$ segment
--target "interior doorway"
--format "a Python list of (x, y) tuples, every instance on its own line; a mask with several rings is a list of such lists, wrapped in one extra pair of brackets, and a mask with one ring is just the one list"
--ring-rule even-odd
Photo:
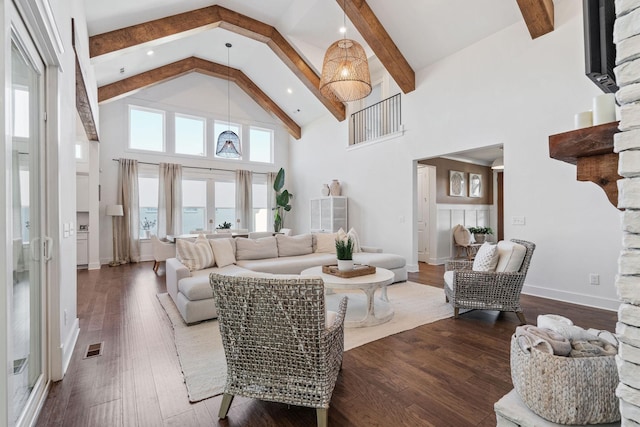
[(417, 245), (417, 261), (435, 265), (443, 264), (455, 254), (452, 230), (458, 223), (467, 227), (478, 226), (490, 227), (494, 232), (492, 240), (502, 240), (504, 235), (504, 161), (502, 145), (495, 145), (462, 152), (451, 153), (436, 157), (417, 160), (416, 165), (416, 188), (415, 205), (416, 218), (414, 228)]

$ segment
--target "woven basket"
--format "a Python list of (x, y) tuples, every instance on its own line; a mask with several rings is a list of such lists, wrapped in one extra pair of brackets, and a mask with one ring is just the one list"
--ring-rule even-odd
[(526, 351), (521, 348), (514, 334), (511, 340), (511, 374), (514, 387), (524, 403), (536, 414), (552, 422), (563, 424), (593, 424), (610, 423), (621, 420), (615, 390), (619, 382), (617, 369), (614, 356), (587, 357), (579, 358), (556, 356), (536, 350)]

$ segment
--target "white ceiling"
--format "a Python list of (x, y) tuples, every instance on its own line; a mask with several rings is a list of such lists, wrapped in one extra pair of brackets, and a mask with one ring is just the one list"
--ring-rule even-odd
[[(154, 43), (154, 46), (141, 46), (120, 55), (110, 55), (92, 60), (99, 87), (190, 56), (225, 64), (229, 52), (231, 67), (240, 69), (302, 127), (328, 111), (265, 44), (216, 28), (171, 41)], [(216, 4), (274, 26), (320, 74), (325, 49), (341, 36), (338, 31), (343, 21), (343, 12), (336, 0), (223, 0), (219, 1), (193, 0), (85, 0), (89, 36)], [(369, 5), (414, 70), (419, 70), (500, 30), (522, 19), (516, 0), (368, 0)], [(360, 42), (371, 57), (372, 52), (347, 18), (347, 36)], [(223, 45), (228, 41), (234, 46), (230, 51)], [(146, 54), (150, 48), (155, 52), (151, 57)], [(523, 22), (522, 30), (527, 31)]]

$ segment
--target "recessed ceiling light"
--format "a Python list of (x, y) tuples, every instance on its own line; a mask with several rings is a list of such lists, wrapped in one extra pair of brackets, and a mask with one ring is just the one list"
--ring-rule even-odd
[(287, 88), (287, 92), (290, 94), (294, 93), (293, 92), (293, 90), (291, 88)]
[(341, 26), (343, 27), (340, 27), (339, 32), (342, 34), (346, 33), (347, 30), (345, 26)]
[(149, 50), (148, 52), (147, 50), (147, 55), (150, 56), (151, 56), (155, 53), (154, 52), (153, 50)]

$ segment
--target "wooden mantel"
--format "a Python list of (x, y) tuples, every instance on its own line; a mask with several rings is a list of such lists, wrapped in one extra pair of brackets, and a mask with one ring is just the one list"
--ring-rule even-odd
[(618, 197), (617, 180), (623, 178), (618, 175), (618, 154), (613, 152), (613, 135), (618, 132), (619, 121), (604, 124), (549, 136), (549, 149), (550, 157), (558, 160), (577, 165), (577, 181), (593, 181), (604, 190), (610, 202), (617, 207)]

